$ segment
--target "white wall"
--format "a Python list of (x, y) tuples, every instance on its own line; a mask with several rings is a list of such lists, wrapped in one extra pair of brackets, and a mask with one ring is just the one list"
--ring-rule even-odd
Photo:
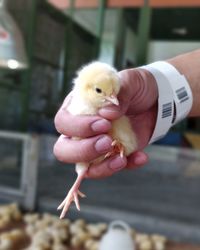
[[(197, 49), (200, 49), (200, 41), (198, 42), (193, 42), (187, 41), (189, 42), (173, 41), (150, 41), (147, 59), (147, 63), (148, 63), (159, 60), (164, 60), (175, 56), (184, 53)], [(133, 31), (129, 28), (127, 27), (126, 31), (126, 35), (124, 60), (123, 64), (125, 65), (125, 62), (127, 59), (131, 61), (135, 62), (136, 53), (137, 47), (137, 37)]]
[(173, 57), (182, 53), (188, 52), (196, 49), (200, 49), (200, 42), (186, 42), (168, 41), (151, 41), (149, 45), (148, 60), (148, 62), (151, 62), (159, 60), (164, 60)]
[(110, 34), (110, 36), (106, 35), (107, 36), (103, 36), (100, 52), (100, 54), (98, 60), (101, 60), (99, 61), (107, 63), (111, 65), (115, 64), (114, 63), (115, 51), (115, 36), (114, 34)]

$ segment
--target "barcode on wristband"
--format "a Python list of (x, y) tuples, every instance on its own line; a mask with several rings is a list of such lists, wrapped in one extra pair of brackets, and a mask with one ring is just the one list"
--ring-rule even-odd
[(168, 102), (170, 103), (163, 104), (162, 107), (162, 119), (169, 117), (172, 115), (172, 102)]
[(182, 103), (188, 100), (189, 98), (188, 94), (185, 88), (186, 87), (182, 87), (178, 89), (177, 88), (176, 93), (178, 98), (180, 102), (181, 103)]

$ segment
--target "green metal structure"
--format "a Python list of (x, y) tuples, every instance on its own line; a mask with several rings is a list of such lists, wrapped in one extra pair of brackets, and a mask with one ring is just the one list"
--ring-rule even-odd
[(61, 94), (61, 98), (64, 99), (64, 96), (65, 98), (67, 92), (69, 92), (69, 88), (68, 79), (69, 81), (68, 72), (69, 66), (71, 54), (71, 50), (73, 41), (73, 23), (75, 7), (75, 0), (70, 0), (70, 5), (68, 13), (69, 19), (69, 21), (64, 25), (66, 26), (65, 33), (64, 53), (64, 71), (63, 82), (62, 86), (63, 86)]
[[(25, 41), (28, 58), (30, 67), (26, 70), (18, 72), (11, 72), (6, 70), (2, 71), (1, 69), (1, 76), (7, 75), (12, 76), (7, 79), (7, 77), (1, 77), (0, 84), (0, 88), (5, 88), (7, 89), (20, 91), (21, 101), (21, 119), (19, 130), (22, 131), (26, 131), (28, 127), (29, 113), (30, 113), (29, 109), (30, 91), (33, 69), (34, 60), (35, 40), (35, 36), (36, 26), (40, 24), (36, 22), (39, 8), (43, 8), (52, 18), (54, 18), (61, 23), (65, 25), (65, 33), (63, 53), (64, 53), (63, 73), (63, 77), (62, 90), (60, 94), (61, 101), (66, 95), (70, 88), (69, 83), (69, 67), (71, 54), (71, 50), (73, 42), (74, 17), (75, 7), (75, 0), (70, 0), (70, 7), (68, 11), (68, 16), (54, 7), (46, 1), (32, 0), (30, 8), (25, 15), (26, 15), (26, 22), (27, 20), (25, 35)], [(96, 44), (93, 49), (94, 53), (94, 59), (99, 54), (103, 32), (106, 3), (106, 0), (100, 0), (99, 2), (98, 15), (96, 27)], [(16, 87), (14, 83), (15, 82), (14, 77), (16, 74), (20, 80), (20, 87)]]
[(96, 30), (96, 45), (94, 51), (94, 55), (95, 57), (98, 56), (100, 51), (102, 38), (103, 38), (104, 26), (105, 16), (106, 4), (107, 0), (99, 0), (99, 4), (98, 11), (96, 27), (97, 27)]
[(137, 44), (136, 63), (138, 65), (144, 65), (147, 61), (148, 48), (150, 35), (151, 19), (152, 14), (152, 10), (149, 6), (148, 4), (148, 0), (144, 2), (146, 3), (145, 4), (140, 10), (139, 19), (138, 30), (137, 34), (138, 34)]
[[(1, 78), (0, 83), (0, 88), (9, 90), (20, 91), (21, 101), (21, 120), (19, 130), (23, 131), (27, 131), (30, 112), (29, 108), (30, 92), (34, 62), (35, 64), (34, 58), (36, 30), (37, 25), (41, 25), (37, 21), (39, 11), (42, 8), (44, 12), (49, 14), (51, 18), (62, 24), (65, 28), (63, 52), (64, 58), (61, 70), (63, 71), (62, 86), (59, 97), (61, 102), (71, 88), (70, 81), (71, 76), (74, 69), (71, 64), (71, 59), (73, 56), (73, 48), (76, 32), (77, 34), (77, 25), (75, 21), (76, 0), (70, 0), (70, 7), (68, 10), (68, 15), (54, 7), (46, 1), (38, 0), (32, 0), (28, 11), (24, 14), (26, 17), (26, 30), (25, 35), (26, 47), (30, 66), (28, 70), (24, 70), (19, 72), (0, 71)], [(169, 10), (155, 10), (149, 7), (149, 1), (145, 0), (145, 5), (140, 9), (136, 8), (129, 11), (129, 27), (131, 24), (137, 38), (136, 54), (135, 56), (136, 60), (135, 65), (144, 65), (147, 61), (148, 47), (150, 39), (158, 39), (158, 35), (157, 31), (159, 27), (158, 25), (157, 18), (161, 19), (160, 13), (166, 16), (170, 14), (175, 20), (174, 12), (182, 17), (179, 21), (180, 24), (184, 24), (184, 19), (182, 14), (187, 15), (194, 13), (196, 18), (198, 18), (199, 10), (188, 11), (179, 9), (175, 10), (167, 9)], [(116, 41), (115, 44), (115, 58), (114, 62), (117, 69), (121, 69), (123, 67), (122, 62), (124, 57), (125, 41), (125, 35), (127, 23), (127, 9), (116, 9), (118, 23), (115, 32)], [(105, 17), (107, 2), (106, 0), (99, 0), (99, 5), (97, 10), (95, 43), (91, 45), (93, 52), (93, 59), (98, 58), (100, 51), (103, 37), (105, 22)], [(171, 25), (169, 20), (169, 27), (165, 25), (164, 21), (162, 20), (164, 29), (171, 31)], [(186, 128), (186, 123), (180, 126), (183, 132)], [(20, 83), (16, 86), (15, 81), (16, 77)], [(173, 39), (178, 37), (177, 34), (172, 34)], [(198, 34), (193, 31), (194, 36), (198, 38)], [(163, 37), (165, 33), (160, 31)], [(191, 21), (189, 27), (192, 27)]]
[(33, 61), (34, 48), (35, 40), (35, 33), (37, 18), (37, 8), (39, 3), (38, 0), (33, 0), (32, 3), (31, 9), (28, 13), (27, 31), (26, 48), (28, 56), (29, 62), (29, 67), (26, 71), (22, 72), (22, 77), (21, 98), (21, 103), (22, 107), (21, 118), (21, 123), (20, 130), (23, 131), (27, 131), (29, 112), (29, 104), (30, 90), (31, 80)]

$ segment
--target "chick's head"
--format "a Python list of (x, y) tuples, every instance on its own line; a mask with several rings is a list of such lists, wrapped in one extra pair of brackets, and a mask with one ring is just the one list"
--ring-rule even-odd
[(93, 107), (99, 108), (109, 104), (119, 105), (118, 98), (117, 100), (117, 95), (120, 89), (120, 82), (116, 70), (107, 64), (99, 62), (94, 62), (81, 69), (78, 73), (78, 77), (74, 80), (76, 90), (80, 96), (82, 98), (90, 105), (95, 106)]

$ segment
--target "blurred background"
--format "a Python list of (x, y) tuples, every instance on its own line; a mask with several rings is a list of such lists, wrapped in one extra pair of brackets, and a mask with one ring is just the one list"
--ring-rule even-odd
[[(64, 98), (71, 88), (71, 81), (77, 69), (84, 64), (93, 60), (100, 60), (115, 66), (118, 70), (140, 66), (158, 60), (164, 60), (182, 53), (200, 48), (200, 0), (194, 0), (97, 0), (0, 0), (0, 183), (0, 204), (17, 202), (24, 211), (32, 211), (49, 212), (58, 215), (56, 208), (75, 179), (74, 167), (59, 163), (53, 155), (52, 150), (58, 135), (55, 130), (53, 121), (56, 113)], [(166, 137), (146, 149), (150, 156), (150, 160), (146, 167), (130, 172), (125, 171), (105, 180), (86, 180), (81, 188), (88, 198), (81, 201), (82, 209), (79, 214), (73, 206), (67, 216), (72, 219), (83, 218), (92, 222), (100, 221), (107, 222), (117, 219), (122, 219), (139, 230), (150, 233), (161, 233), (173, 240), (183, 242), (200, 243), (200, 201), (199, 197), (200, 187), (200, 118), (189, 118), (174, 127)]]

